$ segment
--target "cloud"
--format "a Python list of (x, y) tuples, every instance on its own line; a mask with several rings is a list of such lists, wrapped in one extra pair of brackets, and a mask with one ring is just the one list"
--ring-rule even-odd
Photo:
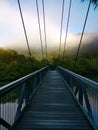
[[(10, 1), (6, 0), (1, 0), (0, 3), (0, 10), (1, 8), (0, 15), (0, 29), (0, 46), (15, 46), (15, 44), (20, 46), (24, 46), (25, 40), (24, 33), (21, 20), (17, 3), (11, 3)], [(40, 46), (39, 31), (37, 17), (36, 10), (32, 10), (27, 8), (24, 9), (23, 5), (22, 4), (22, 8), (24, 20), (26, 27), (28, 38), (31, 46)], [(49, 44), (56, 45), (59, 40), (59, 30), (55, 24), (55, 23), (52, 22), (48, 20), (47, 22), (46, 20), (46, 28), (47, 42), (50, 47), (51, 45)], [(41, 26), (43, 42), (44, 44), (44, 33), (43, 18), (41, 14)]]
[(5, 0), (1, 0), (3, 1), (0, 1), (0, 11), (1, 9), (0, 14), (0, 44), (4, 44), (7, 45), (5, 44), (11, 40), (12, 40), (16, 39), (14, 38), (20, 35), (18, 35), (19, 31), (21, 33), (20, 29), (21, 27), (19, 22), (21, 22), (17, 19), (19, 19), (19, 16), (16, 6), (12, 5), (9, 1)]
[[(11, 46), (20, 48), (27, 47), (26, 44), (24, 33), (21, 20), (19, 11), (17, 1), (12, 2), (9, 0), (0, 0), (0, 40), (0, 47), (4, 46), (11, 47)], [(60, 14), (61, 5), (59, 5), (59, 2), (54, 8), (55, 0), (54, 3), (51, 7), (52, 1), (52, 0), (51, 1), (49, 6), (49, 2), (45, 3), (46, 15), (46, 29), (47, 43), (48, 49), (52, 48), (56, 48), (59, 47), (60, 34), (60, 24), (61, 14)], [(40, 43), (39, 32), (37, 16), (35, 4), (34, 2), (32, 8), (31, 5), (27, 5), (22, 2), (25, 0), (23, 0), (19, 2), (21, 2), (24, 20), (26, 27), (28, 37), (30, 45), (30, 47), (35, 48), (35, 47), (39, 49), (40, 47)], [(67, 49), (68, 48), (73, 48), (78, 46), (80, 38), (80, 34), (71, 34), (69, 31), (66, 44)], [(95, 34), (86, 34), (85, 33), (83, 42), (82, 44), (86, 43), (90, 43), (90, 41), (94, 40), (94, 38)], [(45, 47), (44, 38), (44, 29), (43, 22), (42, 9), (40, 6), (40, 18), (42, 34), (43, 44)], [(64, 45), (65, 35), (66, 23), (66, 19), (63, 20), (65, 20), (63, 24), (62, 43), (62, 49)], [(74, 24), (73, 20), (69, 21)], [(77, 17), (75, 20), (75, 17), (74, 20), (77, 21)], [(76, 27), (80, 26), (80, 24)], [(65, 5), (66, 7), (68, 6), (66, 5)], [(75, 15), (76, 17), (78, 16), (76, 15)], [(74, 6), (73, 9), (74, 11)], [(96, 34), (98, 37), (97, 33)], [(29, 3), (28, 1), (27, 3)], [(57, 13), (58, 11), (59, 13)], [(78, 15), (80, 15), (79, 13)], [(74, 14), (73, 16), (74, 17)], [(70, 28), (69, 29), (70, 31)]]
[[(98, 32), (94, 32), (96, 33), (84, 33), (83, 38), (81, 43), (80, 52), (80, 56), (81, 54), (84, 55), (98, 55)], [(73, 54), (71, 55), (76, 54), (77, 49), (79, 45), (81, 34), (80, 32), (79, 34), (77, 34), (73, 35), (73, 38), (72, 38), (70, 43), (68, 44), (67, 42), (68, 46), (67, 49), (68, 49), (67, 52), (70, 53), (68, 52), (70, 49), (72, 53)], [(73, 44), (74, 44), (74, 46), (70, 46)]]

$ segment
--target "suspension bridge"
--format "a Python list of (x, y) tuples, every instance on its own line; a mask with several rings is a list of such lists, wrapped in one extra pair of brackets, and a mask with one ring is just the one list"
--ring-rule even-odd
[[(52, 70), (47, 66), (39, 70), (29, 74), (0, 88), (0, 129), (3, 130), (9, 129), (10, 130), (35, 130), (50, 129), (57, 130), (55, 129), (64, 130), (98, 130), (98, 83), (82, 76), (75, 73), (59, 66), (54, 69), (56, 70)], [(17, 0), (18, 4), (26, 41), (29, 54), (31, 63), (33, 62), (32, 59), (31, 51), (29, 45), (27, 34), (22, 13), (20, 1), (18, 0)], [(84, 32), (89, 11), (92, 0), (90, 0), (89, 3), (83, 28), (80, 40), (79, 45), (75, 59), (75, 64), (74, 69), (76, 66), (76, 64), (78, 60), (78, 57), (81, 45)], [(39, 33), (40, 37), (42, 54), (42, 59), (44, 55), (43, 50), (42, 37), (40, 23), (39, 9), (38, 5), (38, 1), (36, 0), (36, 6), (38, 19)], [(68, 14), (68, 19), (66, 28), (66, 32), (64, 46), (63, 59), (65, 56), (65, 51), (68, 28), (70, 17), (71, 6), (72, 0), (70, 0)], [(43, 11), (44, 31), (45, 37), (45, 41), (46, 59), (47, 57), (47, 43), (46, 34), (45, 15), (44, 0), (42, 0)], [(61, 21), (60, 38), (59, 51), (59, 55), (60, 57), (61, 49), (61, 45), (62, 27), (64, 8), (64, 0), (62, 0), (62, 14)]]
[[(5, 127), (12, 130), (22, 130), (27, 129), (25, 130), (31, 129), (29, 130), (42, 129), (57, 129), (64, 130), (62, 129), (71, 130), (97, 130), (98, 120), (98, 83), (97, 83), (79, 75), (72, 72), (61, 67), (57, 67), (56, 70), (52, 71), (49, 68), (49, 66), (30, 74), (2, 87), (0, 90), (1, 103), (2, 103), (4, 103), (8, 101), (8, 104), (3, 105), (3, 104), (1, 106), (1, 112), (0, 123)], [(14, 104), (9, 103), (14, 98), (17, 92), (19, 96), (20, 97), (16, 96), (16, 100), (18, 104), (14, 103)]]

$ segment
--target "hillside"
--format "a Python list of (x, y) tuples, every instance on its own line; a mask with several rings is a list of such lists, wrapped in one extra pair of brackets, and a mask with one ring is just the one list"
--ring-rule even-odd
[[(80, 54), (81, 55), (86, 56), (84, 55), (89, 56), (96, 56), (94, 55), (98, 56), (98, 33), (85, 33), (83, 37), (83, 40), (81, 45)], [(66, 44), (65, 53), (66, 56), (75, 56), (76, 54), (77, 49), (78, 47), (81, 34), (82, 33), (77, 33), (79, 34), (70, 35), (69, 33), (68, 39)], [(7, 49), (13, 49), (17, 51), (18, 51), (19, 54), (24, 54), (22, 55), (28, 56), (28, 52), (27, 47), (25, 43), (22, 43), (18, 42), (20, 43), (15, 43), (5, 47), (2, 48)], [(33, 57), (38, 58), (36, 59), (41, 59), (41, 50), (40, 43), (32, 43), (34, 44), (30, 45), (30, 49)], [(48, 52), (49, 58), (51, 55), (51, 57), (58, 54), (59, 46), (59, 42), (57, 43), (48, 43), (47, 41)], [(63, 46), (64, 42), (62, 39), (61, 50), (62, 50), (61, 53), (62, 55), (63, 51)], [(44, 49), (44, 55), (45, 53), (45, 47)]]
[[(74, 62), (74, 58), (72, 57), (65, 57), (64, 59), (61, 57), (57, 57), (59, 56), (55, 54), (53, 57), (51, 53), (50, 57), (48, 54), (49, 60), (43, 59), (39, 60), (32, 57), (32, 61), (31, 63), (30, 58), (24, 55), (18, 53), (17, 51), (9, 49), (8, 50), (0, 49), (0, 86), (1, 86), (15, 80), (19, 78), (43, 67), (47, 65), (52, 69), (55, 69), (57, 65), (58, 66), (61, 66), (68, 69), (73, 71)], [(75, 71), (77, 73), (92, 79), (98, 81), (98, 56), (89, 56), (85, 57), (81, 56), (78, 61)]]

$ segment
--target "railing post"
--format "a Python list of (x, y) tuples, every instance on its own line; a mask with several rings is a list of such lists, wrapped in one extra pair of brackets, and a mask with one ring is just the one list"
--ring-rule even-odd
[(72, 78), (73, 77), (69, 76), (69, 85), (73, 92), (73, 85)]
[(19, 95), (18, 105), (15, 117), (14, 121), (15, 120), (19, 117), (19, 116), (21, 112), (22, 105), (25, 92), (25, 83), (23, 83), (23, 85), (20, 96)]
[(83, 89), (83, 93), (85, 101), (86, 106), (88, 113), (88, 115), (92, 118), (93, 118), (92, 113), (91, 107), (89, 101), (87, 93), (86, 88), (84, 88), (84, 85), (82, 91)]
[(77, 94), (79, 89), (79, 88), (77, 85), (74, 93), (76, 97)]
[(37, 85), (37, 74), (34, 78), (34, 84), (33, 91), (33, 95), (36, 91)]
[(39, 73), (40, 80), (39, 83), (41, 81), (42, 77), (42, 72)]
[(83, 97), (82, 84), (80, 80), (79, 85), (79, 101), (82, 106), (83, 104)]
[(29, 99), (29, 87), (28, 82), (25, 82), (25, 93), (24, 97), (25, 101), (25, 105), (28, 103)]
[[(33, 78), (35, 77), (32, 77), (31, 79), (31, 83), (29, 80), (28, 84), (29, 88), (28, 87), (29, 91), (29, 100), (31, 98), (33, 94), (34, 84)], [(32, 82), (33, 82), (33, 83), (32, 84)]]
[(38, 73), (37, 76), (37, 86), (39, 84), (40, 80), (40, 73)]
[(67, 82), (70, 87), (70, 76), (67, 72), (66, 76)]

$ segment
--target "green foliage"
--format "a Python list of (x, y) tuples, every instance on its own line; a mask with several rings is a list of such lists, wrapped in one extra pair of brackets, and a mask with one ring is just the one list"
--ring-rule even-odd
[(72, 70), (73, 68), (73, 63), (74, 65), (73, 58), (65, 57), (64, 59), (61, 57), (54, 57), (50, 60), (50, 64), (49, 65), (51, 69), (55, 69), (57, 66), (61, 66), (67, 69), (68, 69)]
[(98, 67), (97, 69), (98, 65), (98, 58), (90, 58), (92, 59), (84, 58), (83, 57), (79, 59), (77, 65), (76, 69), (76, 73), (78, 73), (89, 78), (93, 78), (92, 79), (97, 77), (98, 75)]
[(29, 58), (24, 56), (25, 55), (18, 54), (16, 51), (12, 50), (6, 50), (0, 49), (0, 86), (1, 86), (17, 79), (30, 73), (42, 67), (42, 65), (41, 67), (39, 61), (33, 58), (32, 59), (32, 64)]
[(74, 72), (86, 77), (87, 77), (93, 80), (98, 81), (98, 56), (92, 57), (91, 56), (87, 57), (81, 56), (78, 61), (75, 68), (74, 69), (75, 61), (74, 63), (74, 58), (70, 57), (65, 57), (64, 59), (61, 57), (57, 58), (59, 57), (54, 57), (50, 60), (49, 65), (51, 69), (55, 69), (57, 66), (61, 66), (69, 70), (74, 71)]
[[(34, 58), (32, 58), (32, 62), (31, 64), (30, 58), (20, 54), (14, 50), (6, 50), (0, 49), (0, 86), (4, 85), (19, 78), (35, 71), (47, 65), (52, 69), (54, 69), (58, 66), (61, 66), (65, 68), (73, 71), (74, 69), (74, 59), (71, 57), (66, 57), (64, 58), (55, 56), (51, 57), (52, 56), (48, 57), (49, 60), (44, 59), (40, 60), (38, 60)], [(93, 57), (89, 56), (83, 57), (85, 56), (81, 56), (78, 61), (77, 64), (76, 69), (75, 67), (75, 72), (82, 75), (95, 80), (98, 81), (98, 58), (97, 56)]]

